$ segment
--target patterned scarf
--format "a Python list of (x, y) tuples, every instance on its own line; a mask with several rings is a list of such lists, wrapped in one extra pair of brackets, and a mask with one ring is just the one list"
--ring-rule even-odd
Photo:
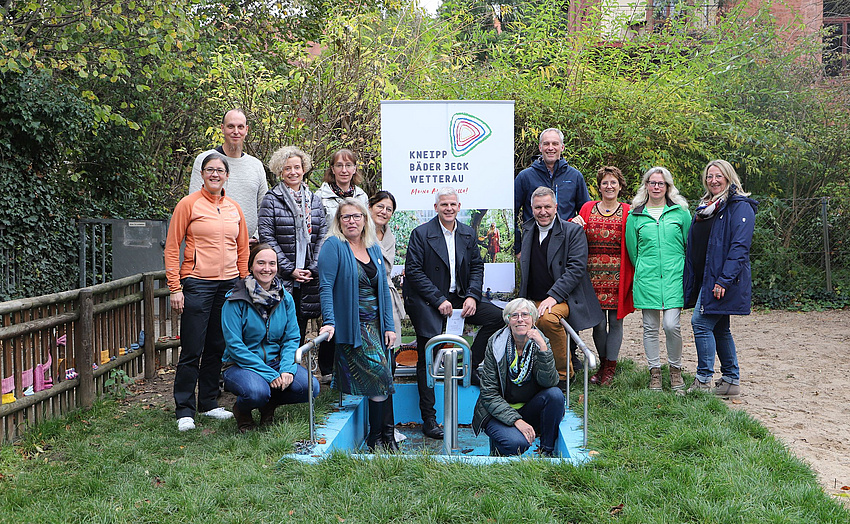
[(704, 221), (713, 218), (717, 211), (721, 208), (723, 203), (731, 196), (737, 193), (737, 186), (733, 183), (729, 188), (729, 189), (725, 198), (720, 198), (705, 200), (701, 201), (696, 210), (695, 216), (697, 221)]
[(263, 289), (252, 275), (248, 275), (245, 279), (245, 284), (249, 295), (262, 316), (264, 321), (268, 321), (269, 316), (274, 307), (281, 302), (281, 283), (276, 276), (272, 281), (269, 290)]
[(509, 379), (518, 386), (530, 379), (531, 373), (534, 363), (537, 346), (532, 340), (528, 340), (525, 345), (522, 356), (519, 356), (516, 350), (513, 336), (508, 337), (507, 352), (507, 356), (509, 364)]
[(310, 202), (307, 196), (306, 186), (303, 183), (298, 192), (287, 186), (287, 187), (297, 206), (299, 211), (299, 217), (298, 218), (304, 222), (306, 226), (306, 230), (308, 234), (312, 234), (311, 213)]
[(347, 191), (343, 191), (335, 182), (331, 182), (330, 186), (332, 190), (338, 197), (343, 198), (353, 197), (355, 193), (355, 187), (352, 183)]

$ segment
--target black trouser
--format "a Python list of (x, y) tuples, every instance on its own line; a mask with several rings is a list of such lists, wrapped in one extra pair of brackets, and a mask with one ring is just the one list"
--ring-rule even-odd
[[(487, 342), (494, 333), (505, 326), (501, 309), (489, 302), (478, 301), (476, 305), (476, 314), (465, 318), (465, 323), (480, 326), (480, 328), (470, 348), (471, 352), (471, 369), (475, 370), (483, 360)], [(434, 389), (427, 387), (427, 376), (425, 366), (425, 349), (431, 337), (425, 337), (417, 336), (417, 349), (418, 353), (417, 368), (417, 380), (419, 396), (419, 405), (423, 421), (435, 418), (436, 412), (434, 406), (435, 400)], [(452, 293), (448, 298), (454, 309), (462, 309), (464, 299)]]
[[(238, 278), (218, 281), (187, 278), (183, 281), (184, 308), (181, 318), (181, 329), (180, 333), (181, 349), (174, 381), (174, 396), (177, 418), (194, 417), (196, 411), (208, 411), (218, 407), (217, 400), (219, 379), (221, 371), (221, 360), (225, 345), (222, 331), (221, 312), (226, 293), (233, 288)], [(197, 403), (196, 405), (195, 389), (197, 385)]]
[[(317, 362), (319, 369), (321, 375), (327, 375), (332, 373), (335, 350), (335, 342), (326, 341), (320, 344), (317, 350)], [(300, 345), (305, 344), (306, 331), (310, 319), (301, 316), (301, 306), (302, 294), (300, 287), (294, 287), (292, 294), (295, 303), (300, 333)]]

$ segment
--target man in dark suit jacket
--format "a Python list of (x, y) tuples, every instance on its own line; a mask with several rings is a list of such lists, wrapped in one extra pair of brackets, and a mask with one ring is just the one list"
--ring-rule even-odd
[[(564, 317), (575, 331), (591, 328), (605, 319), (587, 272), (588, 249), (586, 235), (582, 227), (558, 217), (554, 191), (542, 185), (534, 191), (531, 198), (533, 219), (524, 222), (520, 263), (521, 267), (520, 297), (531, 299), (538, 307), (539, 318), (537, 326), (549, 340), (561, 380), (565, 380), (571, 368), (567, 350), (568, 336), (559, 321)], [(569, 341), (573, 353), (575, 345)]]
[(412, 230), (407, 250), (403, 288), (405, 307), (416, 332), (418, 353), (417, 378), (424, 435), (434, 438), (443, 438), (443, 431), (436, 422), (435, 399), (433, 390), (426, 385), (425, 349), (429, 339), (444, 332), (445, 322), (454, 309), (461, 309), (466, 323), (481, 326), (471, 347), (473, 376), (472, 383), (477, 383), (477, 368), (483, 359), (487, 341), (492, 334), (505, 325), (499, 308), (488, 302), (481, 302), (484, 271), (484, 264), (480, 254), (474, 229), (457, 221), (460, 203), (454, 188), (444, 187), (437, 192), (434, 207), (438, 216)]

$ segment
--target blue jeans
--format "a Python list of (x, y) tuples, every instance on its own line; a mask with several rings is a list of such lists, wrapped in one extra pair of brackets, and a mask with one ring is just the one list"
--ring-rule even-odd
[[(318, 380), (310, 375), (304, 367), (299, 364), (292, 382), (285, 390), (272, 389), (266, 379), (254, 371), (244, 369), (234, 365), (226, 369), (224, 373), (225, 388), (238, 396), (236, 403), (237, 409), (245, 414), (256, 408), (262, 408), (271, 403), (275, 406), (283, 404), (294, 404), (308, 401), (308, 377), (313, 379), (313, 393), (316, 398), (319, 393), (319, 385)], [(276, 360), (269, 364), (273, 369), (278, 370), (280, 362)]]
[(735, 385), (739, 384), (739, 369), (735, 344), (730, 331), (730, 315), (710, 314), (704, 314), (700, 312), (702, 305), (702, 292), (700, 292), (691, 320), (697, 352), (698, 362), (696, 377), (701, 383), (707, 383), (713, 378), (715, 354), (720, 361), (722, 380)]
[[(533, 427), (535, 431), (540, 437), (540, 448), (543, 453), (553, 453), (558, 433), (558, 429), (565, 412), (565, 401), (563, 393), (558, 387), (549, 387), (541, 390), (528, 402), (518, 410), (522, 419)], [(490, 437), (491, 449), (501, 456), (522, 455), (531, 445), (520, 431), (514, 426), (508, 426), (490, 416), (483, 425), (484, 432)]]

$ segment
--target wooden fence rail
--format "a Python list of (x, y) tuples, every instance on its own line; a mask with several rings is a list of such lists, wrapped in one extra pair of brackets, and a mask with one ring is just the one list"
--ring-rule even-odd
[(3, 397), (0, 403), (0, 442), (11, 442), (25, 430), (49, 418), (62, 416), (76, 409), (91, 407), (97, 396), (104, 393), (104, 384), (114, 370), (120, 370), (129, 377), (141, 375), (152, 378), (160, 361), (160, 351), (173, 348), (171, 363), (176, 364), (179, 339), (170, 335), (177, 333), (177, 316), (171, 314), (164, 271), (136, 275), (86, 288), (0, 303), (0, 379), (4, 379)]

